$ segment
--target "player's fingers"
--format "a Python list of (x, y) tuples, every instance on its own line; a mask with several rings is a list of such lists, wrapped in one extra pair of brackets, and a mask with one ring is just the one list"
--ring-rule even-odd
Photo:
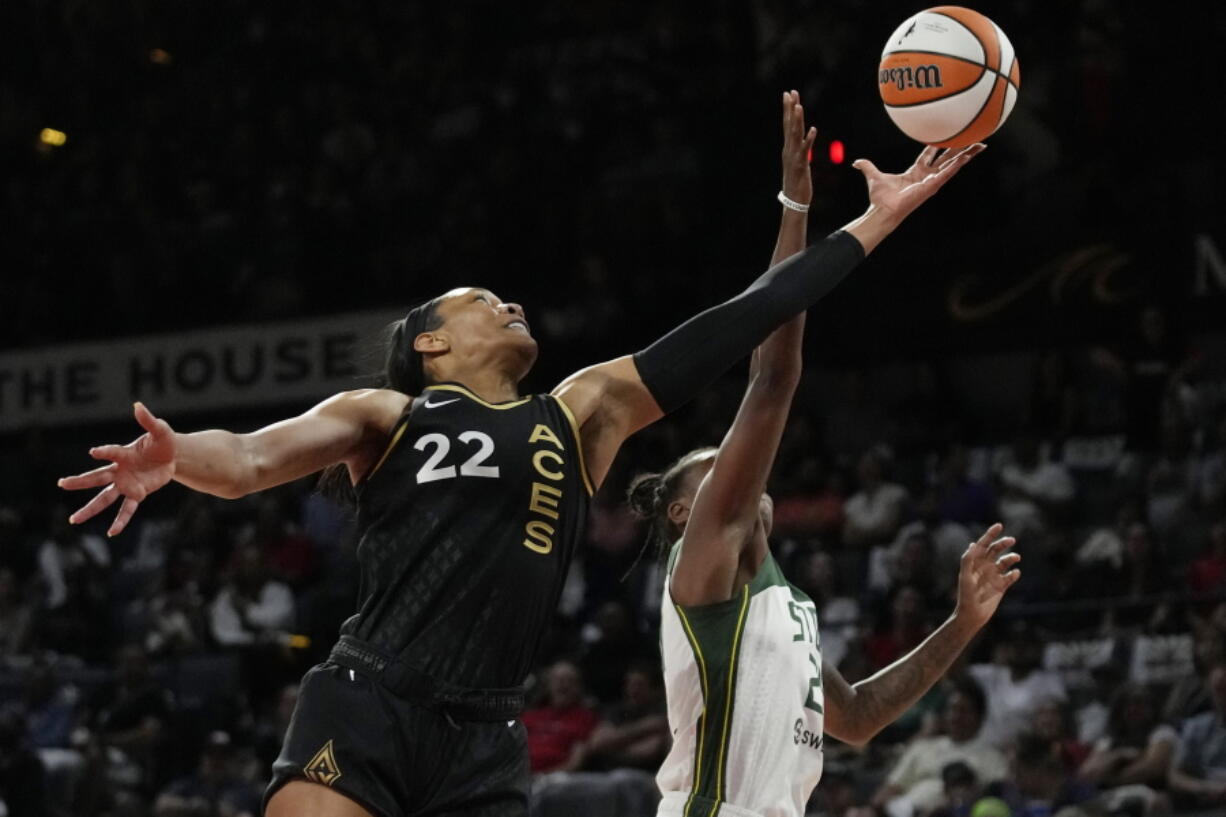
[(113, 537), (122, 531), (126, 526), (134, 514), (139, 504), (135, 499), (129, 498), (125, 498), (112, 524), (108, 530), (107, 535)]
[(113, 484), (100, 491), (92, 500), (69, 517), (69, 523), (78, 524), (91, 518), (114, 503), (121, 495)]
[(915, 163), (917, 167), (926, 168), (930, 167), (939, 150), (939, 149), (928, 144), (921, 152), (917, 158)]
[(806, 149), (811, 149), (815, 141), (817, 135), (817, 131), (816, 127), (811, 126), (806, 134), (804, 142)]
[(982, 143), (976, 143), (959, 150), (953, 153), (946, 151), (939, 162), (938, 171), (952, 165), (955, 161), (962, 157), (971, 158), (986, 149), (986, 145)]
[(860, 171), (868, 180), (879, 176), (882, 174), (875, 165), (870, 161), (866, 159), (857, 159), (852, 163), (852, 167)]
[(113, 474), (117, 469), (116, 464), (112, 463), (78, 475), (62, 478), (57, 481), (57, 486), (66, 490), (78, 490), (99, 487), (109, 484), (114, 480)]
[(1022, 560), (1021, 554), (1015, 553), (1008, 553), (996, 559), (995, 564), (1002, 573), (1006, 572), (1017, 564)]
[(91, 448), (88, 453), (92, 458), (102, 460), (109, 460), (113, 462), (125, 462), (129, 461), (131, 454), (130, 450), (120, 445), (111, 444)]
[(1003, 536), (990, 543), (987, 549), (987, 556), (994, 559), (1012, 548), (1016, 543), (1016, 539), (1011, 536)]
[(976, 154), (970, 153), (965, 153), (957, 156), (950, 160), (948, 164), (929, 177), (926, 181), (932, 182), (933, 190), (939, 189), (957, 174), (971, 159)]
[(974, 544), (974, 549), (978, 550), (982, 550), (986, 548), (994, 541), (998, 539), (1003, 529), (1003, 525), (998, 522), (990, 526), (979, 538)]
[(158, 419), (139, 401), (134, 404), (134, 414), (135, 418), (141, 427), (146, 431), (152, 434), (161, 431)]

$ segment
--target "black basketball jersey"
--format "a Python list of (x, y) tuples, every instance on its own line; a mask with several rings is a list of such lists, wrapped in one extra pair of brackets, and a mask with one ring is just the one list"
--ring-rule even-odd
[(530, 670), (538, 642), (553, 615), (575, 547), (584, 531), (592, 487), (584, 466), (576, 422), (565, 404), (552, 395), (537, 395), (499, 404), (489, 404), (458, 383), (429, 386), (395, 427), (386, 453), (357, 487), (359, 539), (357, 556), (362, 573), (358, 611), (341, 630), (395, 655), (404, 654), (411, 665), (445, 682), (472, 688), (511, 687), (520, 684)]

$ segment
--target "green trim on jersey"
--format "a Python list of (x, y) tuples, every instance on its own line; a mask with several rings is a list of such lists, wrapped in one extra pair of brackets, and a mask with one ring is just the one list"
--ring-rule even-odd
[[(787, 581), (772, 554), (768, 552), (753, 579), (740, 587), (735, 596), (720, 602), (689, 606), (673, 603), (695, 658), (704, 703), (697, 727), (692, 788), (683, 813), (684, 817), (715, 817), (726, 798), (726, 770), (742, 639), (752, 598), (773, 587), (784, 587), (798, 600), (810, 601), (805, 594)], [(685, 542), (683, 538), (675, 543), (669, 554), (667, 573), (671, 578)]]
[(674, 605), (695, 656), (702, 687), (704, 705), (697, 729), (693, 788), (684, 813), (686, 817), (711, 817), (726, 798), (725, 776), (734, 706), (739, 653), (751, 598), (750, 585), (745, 585), (738, 596), (720, 603), (690, 607)]

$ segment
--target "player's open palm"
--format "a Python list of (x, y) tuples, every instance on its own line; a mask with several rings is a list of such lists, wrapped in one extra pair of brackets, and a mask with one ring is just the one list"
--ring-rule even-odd
[(866, 181), (871, 204), (892, 214), (900, 220), (911, 213), (959, 172), (963, 166), (986, 147), (980, 142), (955, 151), (943, 150), (930, 146), (925, 147), (911, 167), (901, 174), (888, 174), (881, 172), (870, 160), (858, 159), (852, 165), (862, 172)]
[(90, 448), (89, 455), (96, 459), (110, 461), (107, 465), (84, 473), (59, 480), (58, 485), (67, 490), (102, 488), (89, 502), (69, 517), (70, 523), (77, 524), (92, 518), (122, 497), (123, 502), (107, 533), (112, 537), (123, 530), (144, 498), (169, 482), (175, 474), (175, 433), (165, 421), (157, 418), (141, 403), (136, 403), (134, 409), (135, 418), (146, 432), (128, 445), (106, 445)]
[(1020, 572), (1016, 567), (1022, 558), (1018, 553), (1008, 552), (1017, 542), (1012, 536), (1001, 536), (1004, 527), (998, 523), (988, 528), (977, 541), (971, 544), (962, 556), (958, 582), (958, 591), (956, 615), (964, 617), (978, 626), (985, 624), (996, 611), (1004, 594), (1020, 577)]
[(783, 172), (782, 189), (785, 196), (799, 203), (808, 204), (812, 197), (812, 182), (809, 157), (817, 134), (816, 128), (810, 127), (806, 129), (803, 110), (797, 90), (783, 93), (783, 125), (784, 143), (782, 152)]

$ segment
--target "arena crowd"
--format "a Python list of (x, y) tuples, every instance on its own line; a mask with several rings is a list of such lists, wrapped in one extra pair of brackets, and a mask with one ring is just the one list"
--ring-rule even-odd
[[(547, 4), (531, 18), (473, 3), (211, 4), (12, 0), (2, 12), (35, 46), (0, 82), (0, 210), (13, 228), (4, 250), (2, 349), (400, 304), (462, 282), (486, 285), (526, 305), (543, 348), (543, 378), (626, 351), (706, 298), (735, 291), (766, 260), (774, 207), (777, 90), (798, 82), (808, 108), (867, 123), (884, 120), (873, 92), (841, 81), (881, 46), (859, 3), (717, 2), (697, 19), (684, 2)], [(773, 548), (789, 579), (818, 602), (822, 654), (854, 682), (907, 653), (950, 612), (959, 554), (984, 526), (999, 519), (1019, 542), (1023, 575), (993, 623), (944, 682), (866, 748), (825, 743), (826, 766), (810, 814), (838, 817), (1080, 817), (1223, 813), (1226, 808), (1226, 393), (1205, 378), (1208, 360), (1178, 303), (1125, 302), (1081, 327), (980, 332), (1012, 356), (1007, 409), (970, 392), (950, 372), (969, 352), (949, 333), (924, 357), (896, 347), (907, 306), (862, 290), (882, 311), (818, 309), (809, 329), (818, 340), (770, 486), (776, 517)], [(254, 816), (304, 671), (326, 655), (357, 594), (351, 516), (305, 482), (229, 502), (170, 488), (146, 504), (123, 536), (105, 540), (101, 523), (72, 528), (55, 477), (81, 470), (84, 434), (129, 435), (128, 425), (60, 432), (46, 427), (5, 434), (0, 466), (0, 815)], [(622, 496), (632, 476), (721, 438), (745, 384), (735, 371), (690, 406), (628, 442), (593, 506), (591, 525), (533, 673), (528, 725), (536, 814), (644, 817), (655, 813), (654, 773), (668, 747), (657, 639), (662, 569)], [(963, 184), (966, 257), (984, 257), (1002, 238), (1041, 235), (1062, 252), (1073, 235), (1096, 241), (1162, 231), (1184, 218), (1183, 196), (1214, 194), (1196, 162), (1219, 148), (1190, 127), (1176, 167), (1141, 168), (1131, 157), (1150, 138), (1123, 97), (1154, 88), (1153, 46), (1127, 10), (1082, 0), (1054, 20), (1036, 4), (1005, 3), (1024, 76), (1023, 103), (991, 147), (1008, 160), (981, 163)], [(814, 222), (841, 219), (863, 194), (818, 157)], [(247, 428), (269, 417), (239, 412), (207, 421)], [(911, 4), (877, 3), (873, 17), (903, 19)], [(34, 142), (47, 125), (68, 134), (62, 148)], [(858, 132), (869, 148), (887, 144), (885, 126)], [(1198, 35), (1222, 28), (1217, 5)], [(890, 241), (920, 242), (918, 229)]]

